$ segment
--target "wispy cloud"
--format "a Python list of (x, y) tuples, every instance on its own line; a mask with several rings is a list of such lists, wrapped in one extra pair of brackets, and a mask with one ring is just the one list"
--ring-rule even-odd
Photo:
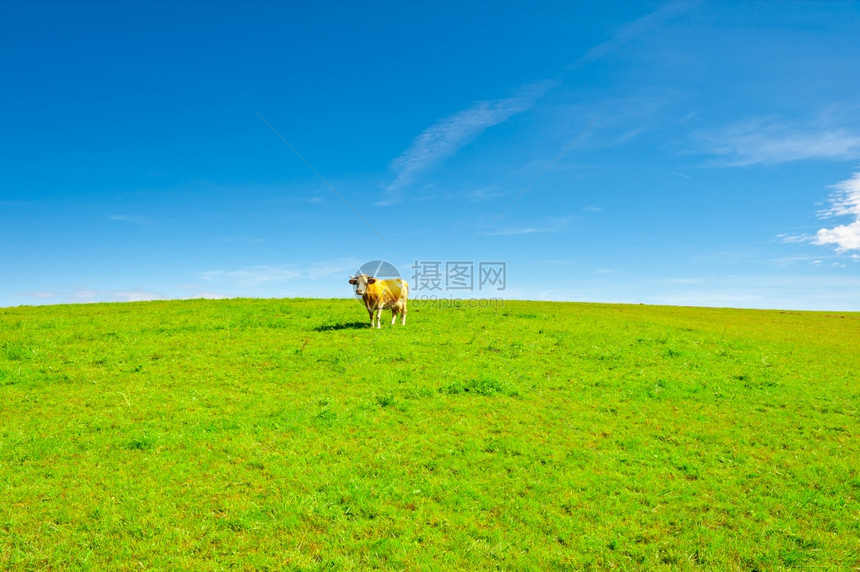
[[(828, 199), (830, 206), (818, 212), (818, 218), (826, 220), (841, 217), (847, 217), (854, 219), (846, 224), (841, 224), (828, 228), (820, 228), (815, 235), (805, 234), (781, 234), (776, 237), (785, 243), (810, 243), (820, 246), (833, 246), (838, 256), (853, 251), (860, 251), (860, 172), (856, 172), (850, 178), (831, 186), (833, 190)], [(860, 255), (854, 253), (851, 258), (860, 260)], [(833, 265), (841, 265), (840, 262)]]
[(217, 284), (230, 283), (243, 287), (252, 287), (269, 284), (286, 282), (300, 276), (300, 273), (282, 266), (259, 265), (257, 266), (228, 271), (218, 270), (204, 272), (199, 276), (203, 281)]
[(401, 190), (413, 183), (420, 173), (425, 171), (441, 161), (453, 155), (462, 147), (473, 141), (487, 129), (531, 108), (556, 82), (547, 80), (528, 85), (511, 97), (487, 101), (477, 101), (466, 109), (443, 119), (427, 129), (415, 138), (405, 152), (392, 162), (390, 168), (395, 174), (394, 180), (385, 187), (385, 198), (377, 204), (383, 206), (401, 201)]
[(227, 299), (231, 297), (217, 292), (203, 290), (195, 291), (190, 295), (189, 294), (188, 299), (201, 299), (216, 300)]
[(834, 190), (830, 196), (830, 207), (818, 213), (823, 218), (829, 218), (846, 216), (854, 219), (851, 223), (819, 229), (813, 240), (814, 244), (821, 245), (833, 245), (838, 253), (843, 253), (853, 250), (860, 250), (860, 172), (856, 172), (852, 177), (833, 186)]
[(28, 297), (41, 300), (49, 300), (58, 298), (60, 294), (54, 291), (34, 291), (23, 294), (18, 294), (17, 297)]
[(807, 122), (789, 121), (775, 116), (748, 120), (730, 126), (715, 134), (700, 134), (699, 138), (706, 142), (710, 152), (726, 157), (721, 163), (728, 166), (747, 166), (759, 164), (773, 164), (805, 160), (848, 160), (860, 158), (860, 130), (845, 128), (845, 121), (838, 127), (825, 119)]
[(354, 271), (360, 263), (356, 260), (347, 258), (308, 264), (260, 265), (231, 270), (214, 270), (201, 273), (199, 277), (204, 283), (228, 287), (252, 288), (290, 282), (300, 278), (312, 280), (318, 280), (340, 275), (342, 277)]
[(667, 172), (678, 177), (679, 177), (687, 179), (692, 179), (692, 177), (688, 175), (680, 173), (675, 171), (669, 170), (667, 170)]
[(192, 295), (185, 297), (166, 296), (162, 293), (143, 289), (131, 290), (108, 290), (93, 288), (85, 288), (74, 290), (46, 290), (25, 292), (13, 294), (13, 297), (18, 299), (27, 304), (41, 305), (50, 304), (79, 304), (129, 302), (138, 302), (171, 299), (197, 299), (201, 298), (212, 299), (220, 299), (229, 297), (224, 295), (207, 291), (195, 291)]
[(111, 290), (89, 289), (80, 289), (73, 291), (38, 291), (15, 294), (16, 298), (35, 300), (39, 303), (87, 303), (110, 302), (133, 302), (165, 299), (163, 295), (157, 292), (144, 290)]
[(593, 47), (581, 58), (568, 68), (572, 69), (587, 63), (605, 58), (629, 42), (638, 37), (644, 36), (667, 21), (696, 6), (700, 2), (674, 1), (665, 4), (645, 16), (623, 26), (610, 40)]
[(142, 290), (80, 290), (73, 293), (70, 297), (72, 301), (81, 303), (100, 302), (133, 302), (157, 300), (165, 299), (163, 295), (157, 292)]
[[(830, 274), (793, 274), (779, 273), (774, 275), (708, 276), (701, 282), (675, 283), (674, 288), (662, 286), (656, 290), (637, 284), (636, 288), (645, 292), (637, 296), (639, 302), (658, 304), (789, 309), (852, 311), (860, 306), (860, 277), (838, 276)], [(664, 286), (668, 283), (664, 280), (660, 280)]]
[(125, 222), (139, 226), (150, 226), (156, 224), (151, 219), (144, 217), (132, 215), (115, 214), (108, 216), (109, 220)]
[(508, 236), (557, 232), (566, 227), (571, 221), (572, 217), (557, 218), (547, 222), (546, 224), (526, 227), (513, 227), (496, 229), (495, 231), (484, 233), (488, 236)]
[(511, 191), (503, 189), (497, 182), (488, 186), (469, 191), (466, 195), (469, 201), (480, 201), (497, 198), (508, 195)]
[[(443, 119), (427, 129), (414, 139), (406, 151), (391, 163), (390, 168), (394, 175), (393, 181), (384, 187), (384, 199), (376, 204), (383, 207), (402, 201), (402, 191), (416, 180), (420, 174), (447, 158), (454, 155), (459, 149), (473, 141), (487, 129), (529, 109), (558, 82), (553, 80), (546, 80), (526, 86), (515, 95), (507, 98), (476, 102), (466, 109)], [(643, 17), (622, 27), (611, 39), (590, 49), (582, 58), (567, 68), (573, 69), (587, 62), (602, 59), (628, 42), (652, 32), (667, 21), (694, 7), (698, 2), (672, 1)], [(638, 125), (617, 135), (616, 140), (626, 141), (634, 138), (646, 130), (648, 126)], [(636, 109), (641, 109), (643, 103), (639, 100)]]
[(519, 228), (515, 228), (501, 229), (496, 231), (485, 233), (488, 236), (505, 236), (522, 235), (540, 233), (550, 232), (553, 230), (544, 228), (532, 227), (521, 227)]
[[(606, 98), (599, 103), (600, 119), (577, 140), (575, 146), (596, 150), (634, 144), (644, 136), (679, 125), (676, 108), (682, 104), (686, 94), (670, 89), (653, 89), (641, 88), (634, 96)], [(568, 137), (580, 128), (583, 118), (594, 117), (595, 106), (577, 102), (554, 105), (555, 116), (550, 129), (555, 133), (554, 137)], [(557, 171), (571, 167), (581, 172), (582, 165), (561, 164), (553, 168)], [(530, 167), (534, 169), (543, 164), (541, 160), (536, 160)]]

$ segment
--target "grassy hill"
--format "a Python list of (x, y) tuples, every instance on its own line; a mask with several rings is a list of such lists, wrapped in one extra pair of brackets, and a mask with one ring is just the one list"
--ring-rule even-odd
[(768, 569), (797, 566), (860, 568), (860, 315), (564, 303), (508, 302), (496, 307), (412, 304), (407, 326), (370, 330), (364, 310), (352, 300), (223, 300), (84, 305), (0, 309), (0, 569), (326, 569), (647, 568)]

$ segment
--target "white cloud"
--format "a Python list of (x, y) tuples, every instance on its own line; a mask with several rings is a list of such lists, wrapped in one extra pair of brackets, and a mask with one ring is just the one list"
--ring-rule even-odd
[(692, 179), (692, 177), (675, 171), (669, 170), (667, 170), (667, 172), (678, 177), (684, 178), (687, 179)]
[(831, 207), (818, 214), (824, 218), (829, 218), (841, 216), (849, 216), (855, 218), (852, 222), (818, 230), (813, 242), (818, 245), (834, 245), (837, 252), (842, 253), (852, 250), (860, 250), (860, 172), (856, 172), (852, 177), (833, 186), (834, 190), (830, 197)]
[(212, 282), (217, 284), (232, 283), (242, 287), (252, 287), (269, 284), (286, 282), (300, 276), (300, 273), (282, 266), (259, 265), (252, 267), (227, 271), (219, 270), (204, 272), (199, 277), (206, 282)]
[(485, 233), (488, 236), (507, 236), (531, 234), (549, 232), (553, 230), (552, 229), (529, 227), (522, 227), (520, 228), (514, 228), (502, 229)]
[(152, 220), (145, 217), (136, 216), (130, 215), (126, 215), (116, 214), (108, 216), (109, 220), (125, 222), (140, 226), (149, 226), (155, 224)]
[(506, 236), (557, 232), (563, 229), (573, 220), (570, 216), (566, 218), (559, 218), (553, 219), (540, 226), (530, 227), (512, 227), (499, 229), (486, 233), (487, 236)]
[(56, 292), (52, 291), (33, 291), (35, 292), (30, 292), (25, 295), (37, 299), (55, 299), (60, 295)]
[(427, 129), (414, 139), (407, 150), (391, 163), (391, 168), (396, 174), (394, 181), (385, 187), (385, 199), (378, 205), (389, 205), (400, 201), (400, 191), (414, 181), (419, 174), (439, 162), (453, 155), (461, 148), (474, 140), (487, 129), (531, 108), (539, 98), (556, 84), (552, 81), (543, 81), (524, 87), (518, 94), (508, 98), (476, 102), (466, 109), (443, 119)]
[(74, 303), (120, 302), (136, 302), (143, 301), (160, 300), (165, 299), (163, 295), (157, 292), (142, 290), (114, 290), (80, 289), (66, 296), (64, 301)]
[(851, 178), (833, 185), (834, 192), (830, 196), (831, 207), (820, 212), (819, 215), (823, 217), (828, 217), (848, 215), (860, 217), (860, 172), (856, 172)]
[(286, 283), (299, 278), (314, 280), (318, 280), (336, 276), (345, 276), (352, 273), (361, 263), (351, 258), (342, 258), (303, 265), (299, 264), (279, 265), (261, 265), (231, 270), (216, 270), (203, 272), (199, 276), (205, 283), (246, 288), (251, 288)]
[(166, 298), (162, 293), (145, 290), (113, 290), (91, 289), (79, 289), (77, 290), (48, 290), (24, 292), (12, 294), (12, 297), (19, 300), (24, 304), (42, 305), (47, 304), (72, 304), (118, 302), (135, 302), (157, 300), (162, 300)]
[(814, 243), (820, 245), (826, 245), (831, 244), (835, 245), (838, 252), (844, 252), (850, 250), (860, 250), (860, 220), (847, 225), (840, 225), (830, 229), (826, 228), (821, 229), (817, 232)]
[(723, 164), (730, 166), (747, 166), (761, 164), (773, 164), (805, 160), (847, 160), (860, 158), (860, 134), (831, 124), (832, 118), (809, 122), (796, 122), (783, 120), (775, 117), (767, 117), (754, 119), (734, 124), (718, 133), (700, 136), (710, 147), (710, 152), (727, 157)]
[(206, 291), (199, 291), (190, 295), (187, 299), (200, 299), (217, 300), (226, 299), (230, 298), (230, 296), (222, 294), (216, 292)]
[(665, 4), (656, 10), (637, 20), (625, 25), (608, 41), (593, 47), (579, 60), (569, 67), (574, 68), (591, 61), (603, 59), (625, 44), (638, 37), (644, 36), (667, 21), (695, 6), (700, 2), (673, 1)]
[(807, 235), (799, 234), (784, 234), (778, 234), (777, 236), (782, 242), (787, 243), (799, 243), (808, 242), (812, 239)]
[(207, 271), (199, 274), (200, 283), (179, 285), (179, 291), (165, 293), (141, 289), (109, 289), (89, 288), (42, 290), (10, 294), (12, 299), (21, 304), (95, 303), (102, 302), (130, 302), (171, 299), (219, 299), (237, 297), (288, 297), (292, 296), (331, 297), (346, 296), (350, 292), (346, 277), (354, 272), (361, 262), (354, 258), (344, 257), (304, 264), (261, 265), (235, 269)]
[[(392, 162), (390, 167), (394, 174), (394, 180), (384, 187), (384, 198), (376, 205), (387, 206), (402, 201), (402, 190), (414, 182), (422, 172), (454, 154), (461, 148), (479, 137), (485, 130), (533, 107), (538, 100), (559, 82), (546, 80), (526, 86), (512, 97), (494, 100), (476, 102), (466, 109), (439, 121), (416, 137), (407, 150)], [(698, 2), (671, 1), (664, 4), (656, 10), (639, 19), (624, 26), (608, 41), (592, 48), (579, 60), (567, 68), (575, 68), (584, 63), (601, 59), (625, 44), (653, 32), (667, 21), (696, 6)], [(647, 108), (640, 97), (635, 102), (631, 102), (630, 111), (643, 119), (631, 128), (628, 122), (621, 133), (615, 134), (613, 143), (628, 141), (653, 127), (652, 122), (645, 121), (654, 115), (653, 110)], [(582, 117), (584, 113), (568, 113), (572, 117)], [(480, 193), (476, 193), (475, 199), (487, 198)], [(612, 113), (621, 122), (620, 113)]]
[(488, 186), (467, 192), (467, 197), (469, 200), (476, 201), (491, 199), (509, 195), (511, 191), (503, 190), (497, 182)]
[(637, 301), (652, 304), (738, 307), (772, 309), (856, 311), (860, 306), (860, 278), (842, 275), (822, 274), (811, 275), (778, 273), (773, 275), (728, 276), (709, 276), (701, 282), (676, 283), (673, 288), (662, 287), (655, 290), (639, 283), (635, 286), (642, 294), (637, 294)]
[(220, 299), (229, 297), (215, 292), (199, 291), (187, 297), (166, 296), (158, 292), (146, 290), (105, 290), (94, 288), (85, 288), (76, 290), (40, 291), (35, 291), (12, 294), (13, 297), (28, 305), (110, 303), (119, 302), (136, 302), (171, 299), (197, 299), (201, 298), (212, 299)]

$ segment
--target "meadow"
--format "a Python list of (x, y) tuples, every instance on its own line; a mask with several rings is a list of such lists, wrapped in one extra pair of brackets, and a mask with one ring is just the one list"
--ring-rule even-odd
[(365, 310), (352, 300), (234, 300), (0, 308), (0, 569), (310, 570), (645, 569), (770, 570), (786, 568), (860, 569), (860, 315), (856, 313), (824, 313), (533, 302), (412, 304), (406, 325), (370, 330)]

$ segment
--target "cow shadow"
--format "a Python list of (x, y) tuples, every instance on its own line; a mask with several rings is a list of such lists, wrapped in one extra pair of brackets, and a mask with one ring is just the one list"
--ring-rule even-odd
[(320, 325), (314, 328), (314, 331), (319, 332), (323, 332), (343, 330), (354, 329), (365, 329), (371, 326), (366, 322), (347, 322), (345, 323)]

